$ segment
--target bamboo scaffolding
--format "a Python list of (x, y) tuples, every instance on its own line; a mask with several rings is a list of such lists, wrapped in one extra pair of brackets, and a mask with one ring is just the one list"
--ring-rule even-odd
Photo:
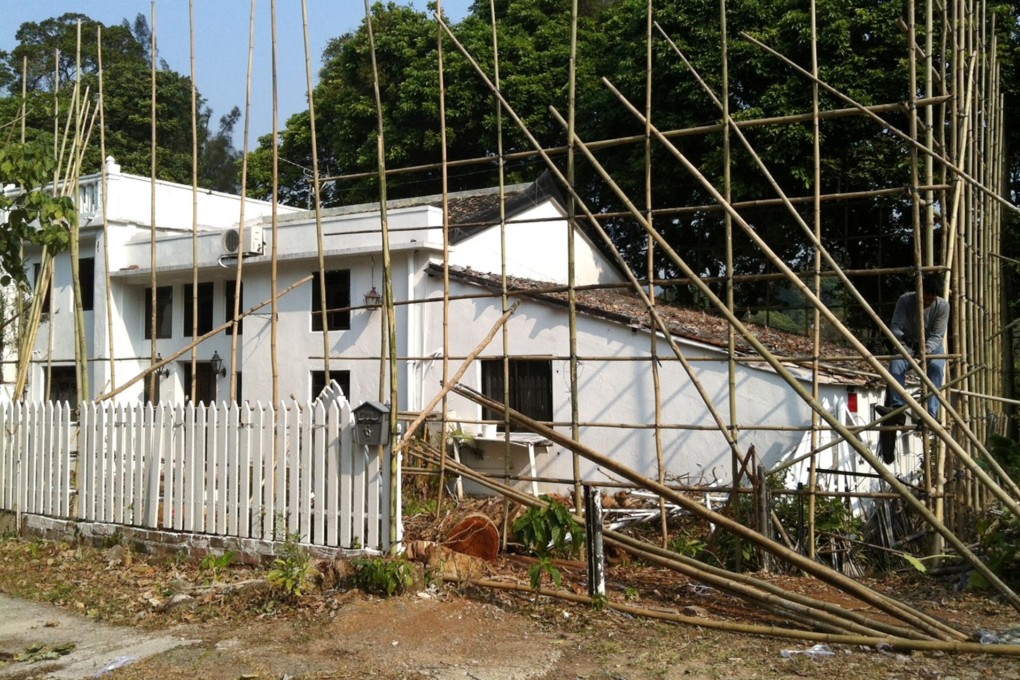
[[(861, 355), (886, 382), (890, 389), (895, 390), (921, 419), (960, 458), (963, 464), (1012, 512), (1020, 518), (1020, 504), (1006, 493), (974, 462), (963, 448), (951, 438), (938, 421), (919, 402), (915, 402), (891, 375), (829, 309), (771, 249), (752, 227), (729, 205), (729, 210), (742, 229), (776, 268), (783, 272), (802, 294), (825, 318)], [(985, 448), (978, 437), (961, 418), (949, 401), (944, 398), (919, 364), (903, 346), (841, 270), (839, 266), (792, 206), (788, 206), (788, 211), (843, 283), (846, 290), (850, 293), (907, 362), (926, 388), (936, 395), (953, 421), (966, 435), (974, 447), (982, 453), (996, 474), (1005, 479), (1020, 498), (1020, 492)], [(728, 206), (725, 200), (677, 148), (657, 133), (658, 137), (668, 149), (715, 198), (721, 205)], [(780, 197), (786, 196), (738, 127), (733, 129)], [(718, 100), (669, 37), (663, 34), (710, 97), (719, 105)], [(605, 84), (631, 113), (640, 119), (641, 115), (619, 92), (611, 83), (603, 79)], [(669, 255), (678, 265), (679, 256), (669, 248)], [(688, 267), (681, 265), (691, 279), (696, 278)], [(744, 335), (752, 345), (760, 346), (757, 340)], [(704, 290), (708, 290), (703, 281), (693, 281)], [(853, 445), (859, 450), (866, 447), (858, 442)], [(589, 159), (595, 166), (598, 162), (588, 153)], [(727, 310), (720, 304), (716, 305), (724, 314)], [(598, 166), (605, 179), (611, 182), (603, 170)], [(734, 315), (728, 314), (732, 324), (735, 319)], [(638, 220), (641, 216), (631, 209)], [(799, 391), (799, 385), (789, 384)], [(628, 203), (626, 197), (620, 195), (621, 199)], [(759, 352), (768, 357), (768, 352)]]
[[(748, 129), (783, 124), (811, 123), (814, 113), (805, 113), (736, 121), (739, 127)], [(662, 132), (670, 139), (693, 136), (700, 136), (722, 132), (726, 124), (714, 124)], [(632, 144), (644, 143), (644, 134), (590, 142), (592, 150), (599, 150)], [(438, 162), (386, 169), (387, 175), (415, 173), (441, 169), (442, 162)], [(377, 177), (377, 170), (321, 177), (322, 182), (369, 179)], [(858, 107), (822, 111), (819, 115), (821, 121), (860, 115)], [(448, 161), (448, 166), (452, 168), (492, 164), (491, 155), (472, 158)], [(902, 113), (905, 105), (901, 102), (864, 106), (868, 111), (874, 113)], [(534, 158), (542, 154), (534, 150), (505, 153), (504, 158), (506, 162)], [(952, 97), (947, 95), (927, 100), (918, 100), (918, 106), (942, 106)], [(568, 146), (544, 148), (544, 153), (552, 157), (566, 155)]]
[[(886, 481), (904, 496), (904, 500), (923, 516), (957, 551), (1019, 610), (1020, 598), (982, 562), (918, 500), (904, 489), (898, 479), (881, 464), (872, 451), (809, 395), (792, 374), (773, 358), (768, 362), (802, 399), (827, 420)], [(845, 338), (852, 341), (864, 357), (868, 352), (831, 312), (794, 276), (790, 276), (790, 281), (801, 285), (800, 291), (825, 315), (827, 321), (842, 332)], [(1017, 513), (1017, 504), (956, 445), (961, 460), (980, 478), (1012, 512)], [(733, 211), (734, 220), (779, 270), (792, 274), (784, 262), (776, 256), (739, 214)], [(724, 198), (670, 142), (659, 138), (695, 178), (721, 203), (726, 205)], [(898, 388), (905, 402), (931, 427), (943, 437), (949, 439), (939, 423), (903, 389)], [(729, 313), (728, 320), (762, 356), (771, 357), (770, 353), (739, 319)], [(654, 231), (649, 230), (672, 260), (688, 277), (695, 278), (695, 274), (681, 257)], [(605, 181), (610, 184), (620, 199), (628, 203), (637, 220), (642, 218), (590, 153), (585, 154)], [(698, 281), (701, 290), (714, 306), (725, 314), (728, 310), (707, 285)], [(894, 382), (887, 369), (876, 362), (873, 366), (888, 384)], [(640, 118), (641, 114), (614, 90), (620, 100), (631, 112)], [(604, 80), (612, 90), (611, 84)]]

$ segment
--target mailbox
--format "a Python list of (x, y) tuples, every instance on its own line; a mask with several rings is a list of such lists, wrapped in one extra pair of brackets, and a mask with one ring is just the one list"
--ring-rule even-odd
[(375, 401), (366, 401), (353, 410), (355, 422), (355, 443), (362, 445), (387, 445), (389, 440), (389, 416), (390, 410), (388, 405)]

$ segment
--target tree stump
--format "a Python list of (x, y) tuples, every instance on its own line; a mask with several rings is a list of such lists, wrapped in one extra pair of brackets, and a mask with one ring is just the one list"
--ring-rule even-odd
[(491, 519), (485, 515), (476, 513), (469, 515), (460, 521), (452, 528), (448, 537), (443, 545), (452, 551), (476, 557), (489, 562), (496, 557), (499, 551), (500, 541), (498, 529)]

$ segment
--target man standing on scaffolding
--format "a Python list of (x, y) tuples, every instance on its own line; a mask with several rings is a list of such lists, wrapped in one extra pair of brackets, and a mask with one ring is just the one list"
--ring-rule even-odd
[[(927, 363), (926, 374), (931, 381), (938, 389), (943, 385), (946, 362), (944, 358), (934, 359), (930, 356), (945, 354), (944, 339), (947, 331), (950, 312), (950, 306), (947, 300), (939, 296), (943, 287), (943, 277), (937, 273), (928, 273), (922, 277), (922, 314), (918, 310), (918, 297), (916, 292), (908, 292), (901, 295), (896, 304), (891, 323), (891, 330), (894, 335), (916, 359), (920, 360), (922, 330), (924, 341), (924, 354)], [(905, 387), (907, 373), (911, 369), (905, 358), (899, 357), (892, 360), (889, 367), (890, 372), (900, 385)], [(899, 393), (887, 390), (886, 404), (875, 408), (880, 415), (885, 415), (905, 404)], [(933, 393), (928, 400), (927, 409), (933, 418), (937, 418), (939, 410), (938, 397)], [(889, 423), (900, 425), (904, 422), (902, 415)], [(917, 327), (923, 313), (923, 328)], [(924, 430), (921, 422), (917, 429)]]

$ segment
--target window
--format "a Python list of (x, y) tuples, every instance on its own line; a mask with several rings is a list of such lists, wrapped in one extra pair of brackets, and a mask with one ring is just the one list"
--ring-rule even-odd
[(49, 381), (47, 387), (47, 399), (54, 402), (66, 402), (72, 405), (77, 405), (77, 375), (75, 366), (60, 365), (62, 366), (52, 366), (49, 372)]
[[(213, 329), (213, 282), (198, 283), (198, 298), (197, 302), (198, 312), (198, 326), (197, 331), (199, 335), (207, 333)], [(193, 288), (192, 284), (185, 284), (184, 289), (184, 324), (183, 333), (186, 338), (192, 335), (194, 302), (193, 295)]]
[(79, 278), (81, 294), (81, 300), (83, 311), (92, 311), (94, 307), (94, 269), (95, 259), (91, 257), (87, 258), (79, 258)]
[[(329, 330), (342, 330), (350, 328), (350, 270), (335, 270), (325, 272), (325, 288), (326, 298), (325, 315)], [(323, 331), (323, 307), (320, 292), (319, 273), (315, 271), (311, 286), (312, 331)]]
[[(350, 386), (350, 370), (336, 370), (330, 369), (330, 379), (337, 382), (349, 402), (351, 401)], [(325, 378), (325, 371), (311, 371), (311, 396), (312, 400), (316, 399), (327, 386)]]
[[(235, 288), (235, 280), (225, 281), (224, 300), (225, 298), (225, 311), (224, 322), (232, 322), (234, 312)], [(243, 299), (243, 281), (240, 290), (240, 299), (239, 312), (244, 312)], [(237, 332), (239, 336), (242, 333), (243, 327), (243, 318), (237, 322)], [(226, 330), (227, 335), (232, 335), (232, 326), (228, 326)]]
[[(520, 360), (510, 359), (509, 364), (509, 407), (535, 420), (548, 422), (552, 420), (552, 360)], [(503, 401), (503, 359), (488, 359), (482, 361), (482, 391), (484, 395), (501, 402)], [(483, 408), (483, 420), (503, 420), (503, 413)], [(511, 426), (515, 430), (521, 428)]]
[[(50, 310), (50, 286), (47, 286), (44, 296), (41, 309), (44, 314), (48, 313)], [(33, 267), (35, 287), (38, 289), (41, 274), (41, 263), (34, 263)], [(38, 290), (34, 292), (38, 294)]]
[[(156, 338), (170, 338), (172, 334), (172, 286), (157, 287), (156, 294)], [(146, 288), (144, 300), (145, 309), (143, 322), (144, 326), (144, 339), (151, 339), (152, 335), (151, 321), (153, 314), (151, 288)]]

